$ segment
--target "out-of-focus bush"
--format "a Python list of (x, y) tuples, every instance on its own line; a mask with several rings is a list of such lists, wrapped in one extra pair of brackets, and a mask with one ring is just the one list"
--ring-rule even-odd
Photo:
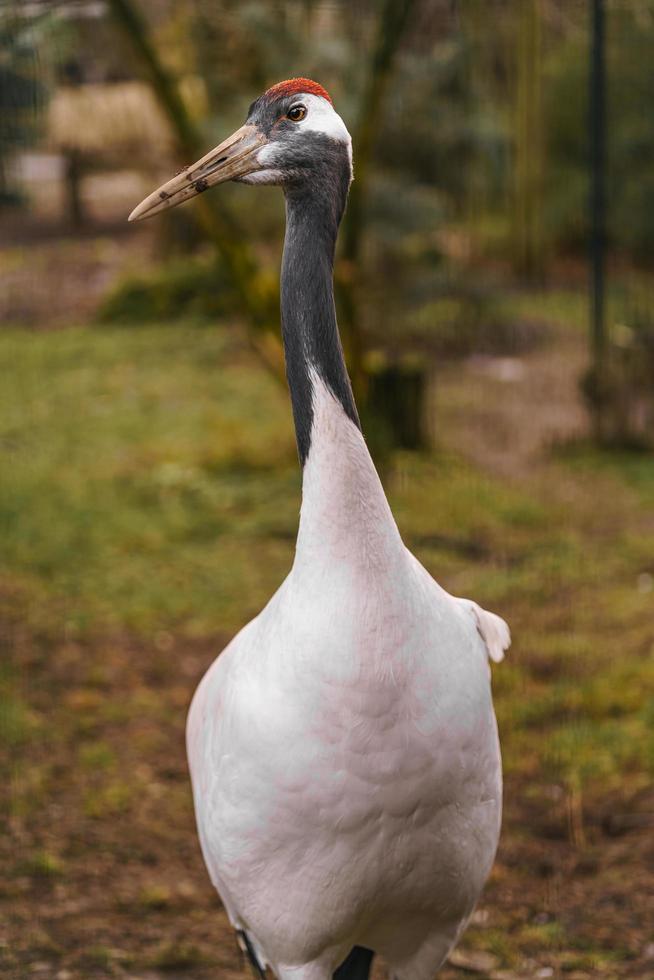
[[(633, 5), (612, 5), (609, 9), (607, 23), (607, 188), (609, 245), (642, 260), (654, 250), (654, 172), (651, 165), (654, 154), (654, 116), (646, 109), (654, 103), (654, 73), (652, 69), (652, 20), (654, 5), (645, 3), (640, 11)], [(547, 160), (545, 190), (545, 210), (546, 234), (551, 246), (559, 249), (583, 247), (588, 235), (588, 34), (582, 22), (568, 39), (554, 47), (546, 64), (545, 106), (547, 137)]]
[(198, 321), (213, 321), (238, 312), (238, 302), (224, 268), (213, 256), (196, 255), (186, 258), (179, 258), (169, 261), (146, 274), (126, 278), (106, 297), (98, 313), (99, 322), (132, 325), (171, 321), (183, 318)]
[(45, 97), (45, 87), (38, 77), (37, 66), (38, 57), (34, 35), (8, 10), (0, 13), (0, 205), (21, 203), (22, 197), (20, 190), (10, 182), (9, 163), (13, 154), (33, 142), (37, 135), (37, 109)]
[(451, 359), (480, 354), (495, 356), (517, 356), (541, 346), (547, 336), (548, 330), (544, 321), (516, 319), (495, 286), (482, 284), (476, 285), (462, 284), (451, 284), (442, 296), (420, 307), (407, 321), (406, 328), (417, 346), (421, 346), (441, 357)]

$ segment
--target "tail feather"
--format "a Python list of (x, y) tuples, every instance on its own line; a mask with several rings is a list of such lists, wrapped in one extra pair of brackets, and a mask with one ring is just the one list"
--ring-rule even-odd
[(237, 937), (240, 947), (247, 957), (253, 976), (257, 980), (266, 980), (266, 975), (265, 968), (260, 962), (251, 940), (247, 933), (241, 929), (237, 929)]
[(364, 947), (354, 946), (344, 962), (338, 968), (333, 975), (333, 980), (368, 980), (374, 952)]

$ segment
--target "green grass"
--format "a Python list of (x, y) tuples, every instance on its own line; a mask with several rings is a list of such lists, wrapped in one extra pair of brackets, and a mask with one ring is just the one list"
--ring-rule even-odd
[[(215, 331), (172, 328), (163, 330), (72, 330), (50, 335), (4, 334), (0, 346), (0, 370), (5, 381), (0, 396), (0, 439), (7, 461), (0, 487), (0, 531), (3, 566), (14, 582), (44, 598), (65, 598), (70, 624), (81, 628), (98, 619), (142, 630), (174, 624), (195, 632), (237, 628), (245, 606), (253, 612), (267, 595), (266, 569), (281, 575), (289, 560), (288, 540), (297, 513), (299, 488), (293, 438), (283, 389), (267, 376), (224, 357), (230, 338)], [(258, 562), (243, 560), (256, 551)]]

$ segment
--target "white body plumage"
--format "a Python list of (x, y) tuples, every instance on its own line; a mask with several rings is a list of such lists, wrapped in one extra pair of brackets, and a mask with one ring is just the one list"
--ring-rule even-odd
[(202, 679), (190, 710), (187, 737), (199, 835), (208, 870), (234, 925), (247, 933), (261, 961), (269, 964), (281, 980), (326, 980), (355, 944), (373, 948), (386, 958), (398, 980), (429, 980), (445, 958), (471, 913), (494, 859), (501, 820), (501, 761), (490, 689), (489, 656), (500, 660), (510, 638), (503, 620), (443, 591), (403, 545), (362, 435), (316, 374), (311, 448), (304, 470), (302, 510), (296, 557), (291, 573), (263, 611), (239, 633)]

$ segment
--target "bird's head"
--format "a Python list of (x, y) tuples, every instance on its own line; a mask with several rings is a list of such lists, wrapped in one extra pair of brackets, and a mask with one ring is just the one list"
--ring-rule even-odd
[(244, 125), (194, 164), (186, 168), (151, 194), (135, 208), (130, 217), (130, 221), (148, 217), (181, 203), (218, 184), (231, 180), (245, 183), (281, 185), (286, 188), (319, 186), (330, 180), (346, 189), (352, 177), (351, 139), (343, 120), (336, 112), (327, 91), (317, 83), (305, 78), (297, 78), (278, 83), (270, 88), (251, 105)]

